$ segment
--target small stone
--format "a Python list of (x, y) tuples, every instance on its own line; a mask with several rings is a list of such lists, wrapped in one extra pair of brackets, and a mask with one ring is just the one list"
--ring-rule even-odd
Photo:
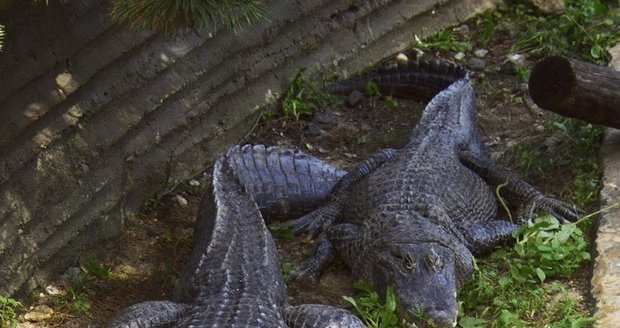
[(61, 279), (66, 287), (69, 287), (78, 285), (80, 281), (80, 277), (82, 273), (82, 270), (78, 267), (69, 267), (62, 276)]
[(485, 60), (480, 58), (473, 58), (469, 61), (469, 65), (472, 69), (476, 70), (480, 70), (480, 71), (485, 69), (487, 64)]
[(534, 130), (538, 132), (543, 132), (545, 131), (545, 127), (543, 125), (536, 123), (533, 126)]
[(400, 53), (396, 55), (395, 60), (400, 63), (407, 63), (409, 60), (407, 56), (403, 53)]
[(469, 34), (470, 32), (470, 28), (465, 24), (459, 26), (454, 28), (453, 31), (454, 32), (459, 33), (465, 35)]
[(129, 163), (134, 161), (135, 159), (136, 158), (132, 155), (130, 155), (126, 157), (125, 160), (125, 161)]
[(180, 195), (176, 195), (175, 198), (176, 202), (182, 207), (184, 208), (188, 206), (188, 202), (184, 197)]
[(506, 143), (506, 148), (511, 148), (515, 146), (516, 146), (517, 142), (513, 140), (511, 140)]
[(319, 123), (327, 124), (331, 124), (334, 123), (335, 119), (334, 115), (331, 110), (321, 110), (316, 112), (315, 112), (313, 116), (313, 121)]
[(509, 54), (507, 58), (507, 59), (517, 67), (521, 67), (525, 66), (525, 56), (521, 54)]
[(45, 320), (51, 318), (51, 317), (53, 313), (53, 309), (46, 305), (38, 305), (32, 310), (28, 312), (24, 315), (25, 320), (36, 322)]
[(615, 70), (620, 71), (620, 42), (608, 50), (609, 54), (610, 54), (612, 59), (610, 63), (610, 66), (615, 69)]
[(352, 107), (353, 107), (360, 103), (359, 102), (363, 99), (364, 95), (363, 93), (357, 90), (353, 90), (347, 99), (347, 104)]
[(200, 186), (200, 182), (196, 180), (193, 179), (188, 182), (189, 186), (196, 187)]
[(345, 152), (344, 155), (346, 157), (351, 159), (352, 158), (357, 158), (357, 155), (355, 154)]
[(45, 289), (45, 290), (48, 295), (55, 296), (65, 295), (66, 293), (66, 291), (56, 286), (52, 285), (48, 285)]
[(556, 14), (563, 13), (565, 10), (565, 6), (564, 1), (560, 0), (530, 0), (531, 3), (537, 8), (543, 12), (549, 14)]
[(454, 57), (455, 59), (460, 61), (464, 59), (465, 57), (465, 53), (463, 52), (458, 52), (458, 53), (454, 55)]
[(303, 129), (304, 134), (311, 137), (316, 137), (324, 135), (326, 133), (324, 129), (322, 129), (322, 125), (318, 123), (314, 122), (310, 122), (304, 126)]
[(488, 54), (489, 51), (485, 49), (477, 49), (476, 51), (475, 49), (474, 55), (479, 58), (483, 58), (484, 57)]

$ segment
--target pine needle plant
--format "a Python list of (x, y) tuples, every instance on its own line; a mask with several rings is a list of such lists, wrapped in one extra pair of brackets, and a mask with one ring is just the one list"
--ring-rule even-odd
[(111, 16), (117, 21), (133, 27), (155, 30), (171, 31), (181, 27), (214, 28), (220, 26), (238, 31), (246, 24), (251, 25), (261, 20), (265, 20), (268, 12), (264, 0), (112, 0), (112, 7)]

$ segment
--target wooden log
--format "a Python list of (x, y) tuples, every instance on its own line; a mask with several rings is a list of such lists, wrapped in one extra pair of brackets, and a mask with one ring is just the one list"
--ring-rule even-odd
[(542, 108), (555, 112), (562, 115), (616, 128), (620, 128), (620, 73), (609, 68), (558, 56), (551, 56), (538, 63), (532, 72), (529, 82), (529, 92), (535, 103)]

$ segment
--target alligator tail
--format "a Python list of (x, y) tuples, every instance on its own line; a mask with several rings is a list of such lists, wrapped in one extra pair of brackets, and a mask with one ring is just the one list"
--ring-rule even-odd
[(468, 77), (469, 73), (465, 68), (451, 63), (432, 60), (424, 60), (417, 63), (411, 62), (404, 64), (400, 64), (391, 68), (383, 68), (365, 73), (342, 81), (338, 81), (328, 86), (329, 91), (335, 94), (347, 94), (355, 90), (364, 91), (369, 81), (374, 82), (377, 86), (382, 94), (414, 99), (422, 101), (428, 101), (433, 98), (436, 94), (443, 90), (456, 81)]
[(322, 199), (326, 197), (334, 186), (346, 172), (336, 168), (318, 159), (300, 151), (259, 145), (232, 146), (226, 153), (227, 160), (242, 184), (252, 196), (266, 221), (296, 218), (317, 207)]

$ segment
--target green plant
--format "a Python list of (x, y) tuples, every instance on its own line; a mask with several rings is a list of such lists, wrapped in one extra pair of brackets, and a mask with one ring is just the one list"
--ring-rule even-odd
[(111, 268), (102, 264), (95, 259), (91, 257), (91, 258), (86, 259), (82, 265), (87, 275), (95, 279), (102, 280), (106, 280), (112, 277), (113, 272)]
[(22, 304), (14, 299), (1, 295), (0, 296), (0, 327), (6, 327), (13, 328), (17, 326), (17, 314), (18, 308), (24, 308)]
[(371, 107), (376, 107), (376, 99), (383, 99), (383, 105), (388, 109), (393, 109), (399, 106), (397, 100), (390, 95), (383, 95), (380, 90), (378, 85), (374, 81), (370, 80), (364, 85), (364, 94), (370, 98)]
[(362, 319), (369, 328), (392, 328), (405, 327), (396, 314), (396, 300), (392, 288), (388, 287), (386, 291), (386, 296), (383, 303), (380, 302), (378, 294), (370, 283), (363, 281), (359, 281), (354, 284), (355, 289), (361, 294), (355, 297), (343, 296), (344, 300), (352, 305), (355, 311)]
[(577, 222), (561, 225), (556, 218), (547, 214), (541, 216), (533, 222), (529, 222), (512, 233), (517, 242), (511, 247), (500, 247), (488, 258), (480, 259), (475, 267), (475, 273), (459, 296), (460, 300), (460, 310), (459, 326), (464, 327), (504, 327), (508, 326), (523, 327), (584, 327), (596, 320), (587, 315), (576, 303), (562, 285), (555, 281), (549, 284), (549, 279), (553, 279), (569, 277), (575, 269), (590, 258), (583, 233), (579, 227), (582, 221), (589, 221), (596, 214), (620, 206), (619, 202), (606, 208), (583, 217)]
[(306, 74), (304, 67), (298, 71), (298, 72), (291, 82), (291, 83), (282, 101), (282, 110), (285, 117), (294, 118), (295, 120), (299, 120), (301, 116), (308, 115), (319, 109), (332, 105), (336, 102), (336, 98), (321, 88), (318, 88), (311, 84)]
[(620, 40), (620, 13), (618, 6), (601, 0), (565, 0), (565, 11), (559, 15), (542, 15), (528, 3), (519, 3), (500, 6), (500, 14), (498, 19), (505, 15), (509, 16), (516, 24), (520, 30), (519, 36), (514, 45), (512, 50), (516, 52), (526, 52), (535, 57), (551, 55), (565, 55), (604, 64), (611, 60), (607, 50)]
[(438, 33), (421, 40), (416, 36), (413, 46), (425, 50), (453, 51), (454, 52), (466, 52), (471, 51), (472, 47), (469, 41), (464, 39), (453, 32), (453, 28), (450, 27), (443, 30)]
[(244, 22), (249, 25), (266, 19), (268, 12), (265, 2), (261, 0), (214, 0), (210, 1), (190, 0), (113, 0), (111, 14), (114, 19), (133, 27), (169, 31), (181, 27), (213, 28), (219, 25), (236, 30), (240, 30)]

